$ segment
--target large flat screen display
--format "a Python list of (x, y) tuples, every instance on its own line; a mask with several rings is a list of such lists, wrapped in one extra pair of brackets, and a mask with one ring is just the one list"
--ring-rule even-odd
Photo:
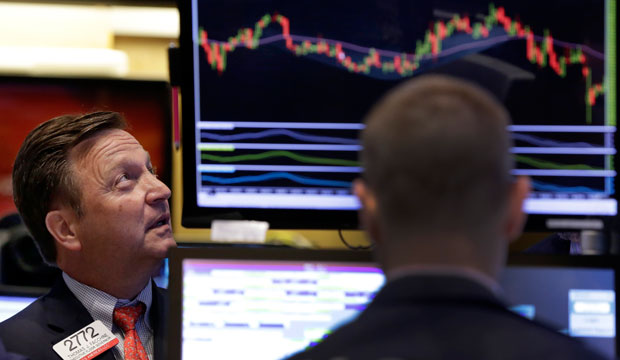
[(351, 191), (351, 182), (364, 172), (357, 158), (361, 147), (358, 139), (366, 112), (387, 91), (406, 80), (425, 73), (438, 72), (460, 76), (486, 87), (508, 107), (514, 123), (509, 127), (514, 142), (515, 174), (531, 176), (534, 190), (525, 204), (525, 211), (535, 216), (614, 216), (618, 210), (615, 196), (616, 70), (616, 0), (495, 1), (446, 1), (405, 2), (396, 0), (366, 1), (193, 0), (180, 2), (183, 62), (184, 170), (184, 226), (207, 226), (212, 218), (233, 218), (267, 220), (275, 227), (342, 228), (354, 226), (359, 205)]

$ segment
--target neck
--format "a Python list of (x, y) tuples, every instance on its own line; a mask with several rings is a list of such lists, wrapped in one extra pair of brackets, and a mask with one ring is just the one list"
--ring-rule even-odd
[(113, 270), (107, 271), (80, 271), (70, 266), (62, 266), (59, 264), (60, 269), (68, 275), (81, 283), (104, 292), (118, 299), (134, 299), (146, 286), (151, 278), (150, 274), (128, 276), (125, 274), (118, 274)]
[(490, 264), (484, 264), (464, 258), (438, 259), (440, 258), (431, 259), (423, 257), (409, 257), (408, 259), (401, 261), (390, 261), (382, 262), (382, 266), (386, 274), (397, 273), (403, 269), (414, 268), (440, 268), (467, 269), (484, 274), (484, 275), (493, 279), (497, 279), (498, 273)]
[(404, 267), (393, 269), (389, 272), (386, 273), (387, 281), (393, 281), (402, 277), (411, 276), (437, 276), (458, 277), (471, 280), (483, 286), (495, 294), (500, 294), (501, 292), (497, 279), (490, 277), (488, 274), (471, 267), (464, 267), (452, 265), (410, 265)]
[(150, 280), (150, 277), (142, 279), (134, 279), (134, 281), (126, 281), (122, 283), (117, 283), (115, 284), (110, 282), (106, 283), (102, 283), (96, 284), (99, 286), (92, 286), (102, 291), (119, 299), (124, 299), (133, 300), (146, 286)]
[(498, 249), (488, 248), (481, 249), (476, 243), (460, 236), (438, 236), (436, 237), (416, 237), (415, 239), (389, 240), (377, 248), (378, 259), (386, 273), (391, 273), (403, 268), (413, 267), (436, 267), (469, 269), (483, 274), (493, 279), (497, 279), (503, 263), (504, 257), (499, 255)]

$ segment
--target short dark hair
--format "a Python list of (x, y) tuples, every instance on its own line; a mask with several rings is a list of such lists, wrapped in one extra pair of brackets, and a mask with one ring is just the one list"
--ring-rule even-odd
[(376, 195), (382, 222), (390, 229), (411, 234), (425, 234), (458, 233), (473, 237), (494, 227), (506, 208), (511, 170), (513, 163), (509, 150), (511, 141), (506, 128), (509, 123), (509, 115), (502, 105), (484, 90), (470, 83), (446, 76), (428, 75), (407, 81), (394, 89), (373, 108), (366, 118), (366, 127), (362, 135), (362, 162), (365, 180)]
[(56, 248), (54, 239), (47, 229), (45, 219), (52, 203), (56, 201), (71, 206), (79, 217), (82, 213), (80, 187), (76, 181), (69, 162), (69, 152), (79, 143), (106, 129), (127, 129), (127, 123), (121, 115), (115, 112), (96, 112), (83, 115), (65, 115), (54, 118), (42, 123), (29, 133), (21, 146), (14, 163), (12, 177), (14, 202), (25, 224), (34, 238), (45, 261), (50, 265), (54, 265), (56, 261)]

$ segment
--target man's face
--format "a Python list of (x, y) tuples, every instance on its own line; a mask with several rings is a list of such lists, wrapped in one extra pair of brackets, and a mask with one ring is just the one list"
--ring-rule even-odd
[[(107, 269), (122, 271), (129, 268), (135, 271), (153, 271), (165, 257), (168, 249), (176, 245), (171, 230), (168, 200), (171, 190), (154, 175), (148, 154), (134, 137), (125, 131), (115, 129), (104, 131), (74, 148), (69, 156), (76, 179), (81, 191), (81, 206), (83, 215), (76, 222), (75, 232), (82, 244), (81, 253), (85, 266), (95, 266), (103, 272)], [(84, 153), (80, 154), (80, 146), (83, 151), (87, 144), (91, 147)]]

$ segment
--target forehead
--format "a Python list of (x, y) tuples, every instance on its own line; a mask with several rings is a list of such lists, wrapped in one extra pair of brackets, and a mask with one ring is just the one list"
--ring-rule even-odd
[(124, 130), (114, 129), (110, 129), (102, 131), (83, 141), (73, 148), (70, 153), (70, 159), (77, 162), (86, 161), (92, 164), (101, 161), (109, 162), (120, 157), (148, 157), (148, 155), (139, 142), (130, 134)]

